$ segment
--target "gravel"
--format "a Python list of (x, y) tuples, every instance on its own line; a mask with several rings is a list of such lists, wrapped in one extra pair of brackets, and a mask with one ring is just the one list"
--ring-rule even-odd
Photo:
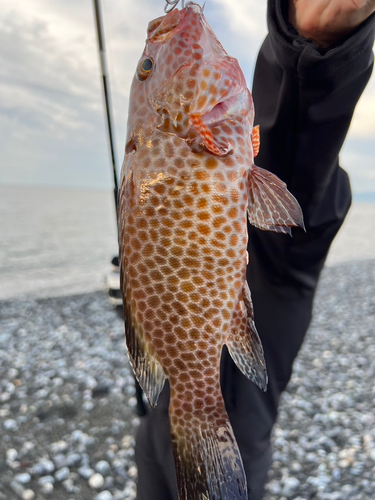
[[(134, 381), (127, 359), (122, 322), (110, 306), (103, 292), (45, 299), (10, 300), (0, 302), (0, 500), (112, 500), (130, 500), (135, 498), (137, 473), (134, 461), (134, 437), (139, 420), (135, 415)], [(375, 263), (370, 260), (330, 267), (324, 270), (317, 296), (313, 322), (295, 365), (293, 377), (283, 397), (274, 437), (274, 460), (265, 500), (367, 500), (375, 497)]]
[(134, 380), (127, 358), (123, 323), (109, 303), (105, 292), (46, 299), (0, 301), (0, 500), (38, 499), (71, 500), (107, 500), (135, 499), (136, 470), (134, 460), (134, 434), (139, 421), (134, 412), (135, 397)]
[(324, 269), (316, 299), (313, 321), (304, 344), (295, 363), (293, 376), (282, 398), (278, 421), (274, 431), (274, 463), (269, 478), (265, 500), (369, 500), (375, 498), (375, 274), (375, 260), (368, 260)]

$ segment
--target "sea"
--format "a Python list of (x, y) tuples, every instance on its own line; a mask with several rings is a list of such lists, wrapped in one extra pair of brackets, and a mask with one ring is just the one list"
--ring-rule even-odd
[(103, 289), (105, 276), (111, 271), (111, 260), (118, 252), (116, 216), (113, 191), (105, 190), (66, 189), (53, 187), (30, 187), (0, 186), (0, 299), (22, 296), (45, 297), (78, 294)]
[[(106, 277), (112, 270), (111, 260), (118, 253), (116, 217), (113, 191), (48, 187), (23, 187), (1, 185), (0, 190), (0, 299), (61, 296), (104, 290)], [(327, 262), (328, 267), (348, 262), (366, 259), (375, 259), (375, 203), (354, 202), (343, 227), (333, 243)]]

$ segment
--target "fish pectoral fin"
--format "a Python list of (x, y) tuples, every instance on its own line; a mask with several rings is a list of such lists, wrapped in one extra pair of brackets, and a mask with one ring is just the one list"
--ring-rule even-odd
[(252, 130), (252, 140), (253, 152), (254, 158), (259, 154), (260, 146), (260, 126), (258, 125), (256, 126), (254, 126)]
[(231, 330), (226, 345), (233, 360), (241, 372), (261, 389), (266, 392), (268, 379), (262, 344), (255, 326), (252, 302), (249, 288), (246, 281), (243, 287), (243, 302), (239, 302), (233, 316)]
[(210, 126), (205, 123), (202, 119), (202, 117), (199, 113), (195, 113), (190, 116), (190, 120), (192, 124), (198, 132), (200, 136), (202, 144), (212, 153), (219, 156), (223, 156), (229, 153), (232, 148), (230, 144), (224, 144), (216, 140), (211, 130)]
[(299, 226), (304, 229), (303, 214), (300, 206), (298, 202), (292, 194), (288, 190), (285, 183), (272, 173), (254, 165), (248, 175), (249, 198), (248, 213), (249, 222), (256, 227), (263, 230), (269, 230), (277, 232), (291, 234), (291, 227)]

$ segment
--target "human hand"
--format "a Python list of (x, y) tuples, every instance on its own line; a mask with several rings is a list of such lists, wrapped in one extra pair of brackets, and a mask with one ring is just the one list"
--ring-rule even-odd
[(327, 48), (331, 45), (339, 41), (346, 36), (370, 16), (375, 10), (375, 0), (289, 0), (289, 21), (300, 35), (308, 39), (313, 39), (321, 48)]

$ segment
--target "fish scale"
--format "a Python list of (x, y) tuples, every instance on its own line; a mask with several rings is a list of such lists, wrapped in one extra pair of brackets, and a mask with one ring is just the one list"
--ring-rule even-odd
[(171, 393), (169, 413), (180, 500), (223, 500), (247, 498), (246, 481), (240, 454), (225, 408), (220, 386), (220, 355), (225, 343), (238, 368), (265, 391), (267, 379), (263, 351), (255, 325), (250, 291), (246, 281), (247, 249), (247, 216), (258, 228), (290, 233), (290, 227), (302, 224), (302, 216), (297, 202), (278, 178), (254, 165), (254, 150), (259, 148), (259, 131), (253, 132), (254, 107), (244, 77), (236, 60), (228, 56), (206, 21), (199, 5), (189, 2), (184, 9), (174, 11), (149, 23), (146, 46), (133, 81), (129, 108), (128, 131), (119, 197), (119, 230), (121, 281), (124, 303), (126, 341), (132, 367), (151, 405), (155, 405), (167, 377), (170, 383)]
[[(128, 235), (121, 250), (125, 254), (127, 273), (125, 295), (131, 306), (126, 316), (144, 336), (144, 341), (161, 366), (165, 377), (169, 379), (171, 390), (170, 414), (174, 440), (181, 456), (185, 455), (184, 470), (189, 470), (193, 455), (188, 450), (185, 443), (194, 441), (194, 437), (182, 430), (187, 427), (193, 429), (198, 427), (201, 432), (210, 430), (214, 424), (215, 428), (228, 428), (227, 433), (234, 445), (234, 440), (227, 418), (220, 390), (220, 353), (230, 329), (234, 309), (240, 298), (245, 280), (246, 247), (247, 243), (246, 222), (247, 198), (246, 190), (240, 188), (239, 175), (229, 182), (226, 175), (232, 164), (221, 166), (206, 153), (205, 161), (198, 163), (194, 160), (176, 161), (163, 176), (155, 176), (137, 188), (131, 180), (126, 183), (125, 197), (131, 206), (125, 219)], [(154, 173), (153, 165), (157, 159), (150, 149), (149, 170)], [(238, 449), (237, 468), (241, 468)], [(136, 202), (142, 197), (141, 209)]]

